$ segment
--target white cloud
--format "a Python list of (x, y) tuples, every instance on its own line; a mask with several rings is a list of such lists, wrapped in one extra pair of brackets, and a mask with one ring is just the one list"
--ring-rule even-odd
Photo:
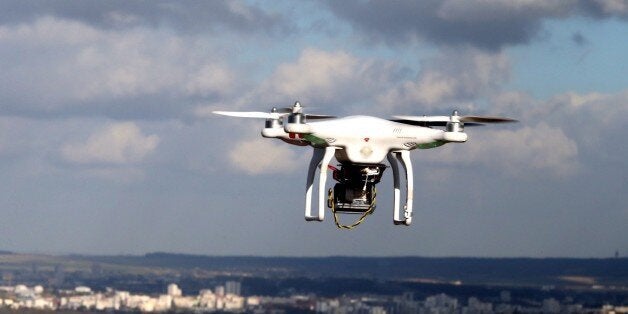
[(101, 33), (101, 39), (97, 42), (87, 43), (76, 55), (78, 73), (85, 74), (91, 74), (89, 84), (76, 95), (80, 99), (91, 99), (110, 95), (116, 97), (124, 97), (158, 93), (164, 90), (184, 96), (189, 95), (206, 96), (212, 93), (218, 93), (222, 94), (229, 90), (233, 80), (233, 75), (225, 65), (207, 55), (203, 56), (191, 51), (195, 50), (194, 44), (173, 35), (139, 29), (122, 33)]
[(530, 171), (547, 172), (562, 176), (575, 174), (579, 167), (578, 152), (578, 146), (576, 142), (568, 137), (561, 129), (542, 123), (532, 127), (528, 126), (518, 130), (496, 130), (485, 132), (480, 140), (469, 143), (474, 146), (469, 150), (477, 161), (484, 158), (483, 164), (488, 167), (496, 165), (514, 175), (522, 175)]
[(463, 145), (443, 148), (442, 151), (420, 154), (420, 158), (430, 161), (451, 164), (475, 164), (498, 169), (509, 175), (516, 176), (525, 176), (527, 171), (534, 173), (542, 172), (552, 176), (571, 176), (585, 169), (592, 171), (591, 158), (608, 161), (616, 158), (613, 154), (621, 154), (617, 145), (624, 124), (623, 119), (628, 113), (628, 91), (606, 94), (597, 92), (585, 93), (568, 92), (554, 96), (548, 99), (537, 99), (524, 92), (509, 91), (492, 95), (489, 99), (492, 114), (507, 116), (520, 120), (515, 130), (500, 130), (500, 127), (468, 128), (469, 142)]
[(575, 174), (581, 166), (578, 157), (578, 146), (576, 142), (568, 137), (560, 128), (550, 126), (542, 122), (533, 126), (528, 126), (515, 130), (507, 130), (489, 129), (479, 132), (469, 131), (469, 142), (462, 144), (451, 144), (434, 152), (427, 152), (417, 155), (422, 160), (445, 164), (480, 165), (484, 168), (492, 169), (496, 172), (518, 177), (533, 173), (543, 173), (561, 177)]
[(523, 92), (509, 92), (496, 95), (490, 100), (497, 113), (513, 117), (527, 124), (533, 124), (542, 121), (562, 130), (580, 144), (590, 143), (588, 144), (605, 145), (609, 144), (603, 139), (606, 134), (621, 132), (623, 125), (624, 118), (628, 113), (628, 89), (617, 93), (606, 94), (597, 92), (585, 93), (568, 92), (556, 95), (546, 100), (538, 100)]
[(280, 143), (275, 140), (269, 139), (258, 138), (244, 140), (237, 142), (228, 154), (230, 163), (239, 170), (252, 175), (274, 173), (288, 173), (293, 171), (299, 167), (307, 167), (307, 159), (311, 153), (311, 148), (305, 147), (300, 147), (304, 154), (298, 154), (294, 151), (285, 143)]
[(270, 89), (278, 93), (288, 95), (311, 95), (316, 92), (331, 92), (355, 78), (359, 71), (358, 66), (360, 66), (358, 59), (344, 52), (329, 52), (313, 49), (305, 49), (295, 63), (288, 63), (279, 65), (267, 84), (271, 85)]
[(186, 90), (189, 94), (198, 95), (205, 97), (218, 93), (222, 93), (230, 88), (236, 80), (235, 74), (225, 66), (216, 63), (214, 64), (208, 64), (204, 66), (197, 71), (192, 72), (189, 78), (186, 86)]
[(454, 103), (467, 102), (492, 93), (499, 89), (502, 84), (509, 79), (511, 70), (509, 59), (504, 52), (492, 53), (474, 49), (468, 49), (454, 50), (444, 50), (442, 54), (427, 63), (414, 81), (407, 81), (381, 95), (376, 102), (392, 111), (408, 110), (419, 105), (425, 108), (435, 108), (444, 105), (450, 106)]
[[(212, 45), (205, 39), (194, 37), (185, 37), (163, 30), (137, 27), (129, 29), (101, 29), (79, 22), (50, 17), (41, 17), (30, 23), (0, 26), (0, 66), (3, 70), (0, 74), (0, 93), (5, 94), (4, 111), (39, 113), (44, 112), (65, 113), (69, 112), (110, 113), (117, 110), (117, 115), (158, 110), (181, 112), (185, 110), (185, 104), (179, 104), (175, 107), (159, 104), (155, 99), (164, 99), (163, 95), (173, 98), (224, 96), (234, 91), (235, 85), (239, 82), (221, 54), (216, 52)], [(103, 104), (133, 98), (123, 108)], [(147, 97), (147, 102), (140, 98)]]
[(38, 49), (52, 46), (56, 47), (60, 45), (80, 45), (87, 42), (92, 42), (99, 39), (101, 32), (91, 27), (89, 27), (79, 22), (72, 21), (53, 18), (54, 17), (44, 16), (29, 24), (25, 23), (21, 24), (0, 27), (0, 40), (9, 43), (23, 43), (32, 45), (32, 47)]
[(613, 94), (607, 94), (595, 92), (581, 94), (573, 92), (569, 92), (557, 95), (548, 100), (545, 106), (558, 110), (552, 113), (562, 113), (565, 118), (577, 118), (577, 116), (582, 116), (582, 118), (592, 119), (593, 118), (602, 125), (607, 125), (611, 123), (623, 121), (623, 117), (628, 113), (628, 89), (621, 92)]
[(298, 59), (294, 62), (288, 62), (279, 65), (271, 76), (263, 82), (255, 93), (257, 98), (268, 99), (280, 99), (302, 100), (306, 102), (325, 103), (337, 105), (348, 102), (355, 103), (366, 99), (370, 100), (381, 91), (388, 87), (392, 82), (392, 77), (398, 69), (391, 63), (361, 58), (343, 51), (327, 51), (311, 48), (305, 48), (301, 53)]
[(123, 122), (121, 123), (114, 123), (103, 129), (93, 134), (83, 143), (75, 143), (67, 144), (62, 148), (61, 152), (64, 158), (69, 161), (82, 164), (98, 163), (111, 164), (130, 164), (140, 162), (149, 154), (155, 150), (160, 140), (157, 135), (144, 135), (136, 124), (131, 122)]

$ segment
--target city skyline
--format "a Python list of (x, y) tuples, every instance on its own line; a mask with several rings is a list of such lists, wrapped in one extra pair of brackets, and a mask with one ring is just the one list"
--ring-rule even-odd
[[(452, 258), (448, 259), (404, 258), (341, 258), (285, 258), (283, 263), (260, 257), (224, 258), (162, 253), (140, 257), (141, 263), (130, 256), (67, 256), (63, 257), (10, 254), (2, 255), (0, 286), (0, 308), (16, 310), (28, 309), (61, 310), (102, 310), (156, 312), (183, 311), (218, 312), (258, 312), (268, 310), (319, 312), (413, 313), (435, 312), (458, 313), (481, 312), (563, 313), (624, 313), (627, 309), (625, 259), (509, 259)], [(390, 270), (405, 271), (397, 262), (404, 259), (415, 268), (414, 273), (403, 276)], [(449, 263), (449, 271), (436, 270)], [(329, 272), (329, 267), (335, 267), (340, 273)], [(432, 259), (432, 267), (424, 263)], [(302, 271), (305, 264), (310, 271)], [(342, 265), (351, 262), (352, 266)]]
[[(628, 146), (622, 130), (628, 111), (628, 24), (628, 3), (612, 0), (578, 1), (399, 1), (392, 3), (364, 1), (279, 1), (267, 3), (252, 0), (199, 2), (55, 1), (3, 1), (0, 6), (0, 169), (4, 182), (0, 187), (0, 249), (19, 252), (107, 254), (141, 254), (154, 251), (215, 255), (308, 256), (355, 255), (359, 256), (606, 257), (628, 255), (625, 227), (628, 220)], [(288, 107), (297, 99), (313, 113), (339, 115), (367, 114), (385, 118), (394, 115), (448, 114), (455, 108), (463, 114), (503, 115), (520, 120), (516, 125), (468, 128), (469, 142), (412, 152), (415, 171), (414, 222), (408, 229), (392, 225), (392, 171), (386, 170), (378, 189), (378, 209), (354, 231), (337, 230), (331, 219), (318, 223), (306, 223), (303, 218), (305, 179), (311, 148), (294, 148), (277, 141), (260, 138), (261, 122), (222, 119), (210, 113), (214, 110), (266, 111), (272, 107)]]

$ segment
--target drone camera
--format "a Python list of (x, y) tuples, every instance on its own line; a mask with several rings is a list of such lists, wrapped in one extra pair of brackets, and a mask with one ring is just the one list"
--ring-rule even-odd
[(348, 164), (342, 164), (340, 169), (333, 170), (333, 177), (337, 182), (333, 189), (333, 205), (336, 212), (361, 214), (374, 209), (376, 193), (375, 192), (375, 185), (380, 181), (386, 166), (382, 164), (372, 165)]

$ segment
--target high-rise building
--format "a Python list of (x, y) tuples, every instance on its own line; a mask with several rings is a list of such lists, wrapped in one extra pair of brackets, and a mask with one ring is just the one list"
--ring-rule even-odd
[(221, 297), (225, 295), (225, 287), (223, 286), (216, 286), (214, 290), (214, 292), (216, 295)]
[(241, 295), (241, 283), (236, 281), (227, 281), (225, 284), (225, 292), (226, 294)]
[(53, 281), (53, 286), (60, 286), (64, 284), (65, 280), (65, 273), (63, 265), (56, 265), (54, 268), (54, 277), (52, 281)]

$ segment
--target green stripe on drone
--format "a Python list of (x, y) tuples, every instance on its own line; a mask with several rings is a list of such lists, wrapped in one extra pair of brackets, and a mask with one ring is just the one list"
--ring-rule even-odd
[(429, 149), (439, 147), (447, 143), (443, 141), (436, 141), (431, 143), (419, 144), (418, 143), (417, 148), (422, 149)]
[(315, 136), (311, 134), (306, 134), (303, 138), (311, 143), (315, 145), (322, 145), (326, 144), (326, 142), (325, 140)]

